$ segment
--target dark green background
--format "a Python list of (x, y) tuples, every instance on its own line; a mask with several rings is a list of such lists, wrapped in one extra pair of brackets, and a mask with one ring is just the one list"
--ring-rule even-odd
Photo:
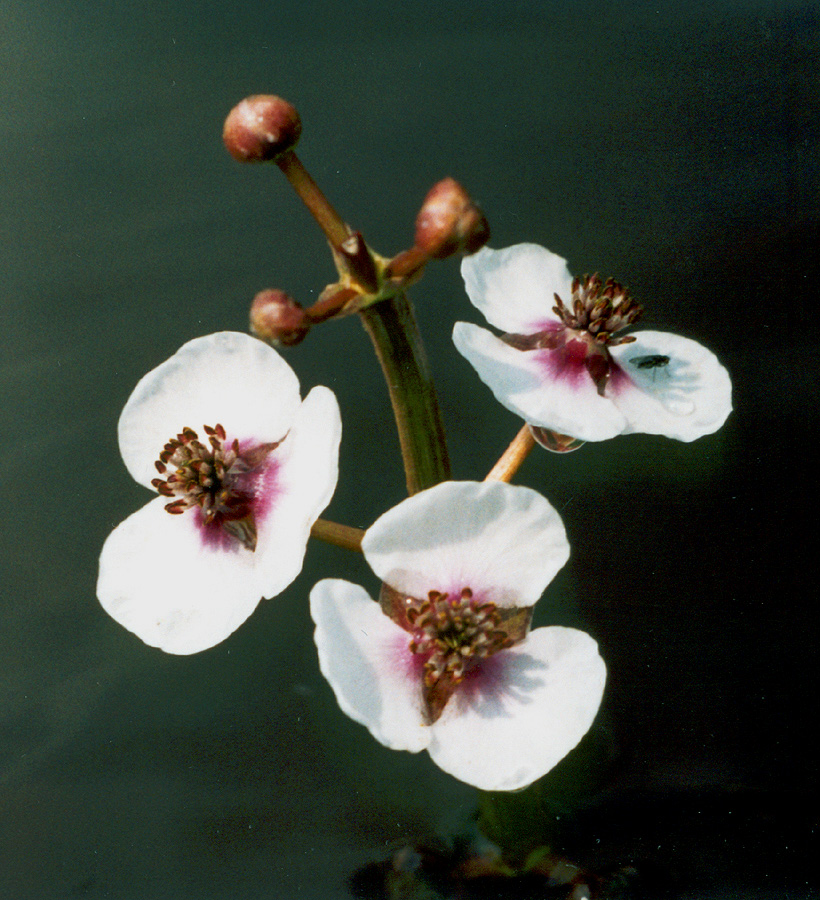
[[(223, 150), (220, 130), (227, 111), (247, 93), (277, 92), (297, 104), (305, 125), (299, 154), (339, 210), (384, 255), (409, 245), (414, 215), (428, 187), (447, 174), (458, 178), (486, 209), (496, 247), (532, 240), (566, 256), (573, 271), (617, 276), (647, 305), (646, 326), (680, 332), (712, 347), (733, 375), (736, 409), (721, 432), (689, 445), (642, 435), (625, 437), (560, 458), (538, 452), (517, 479), (543, 492), (563, 514), (573, 557), (542, 599), (535, 622), (579, 625), (597, 637), (610, 672), (602, 719), (617, 742), (622, 766), (586, 832), (591, 856), (601, 866), (645, 859), (671, 879), (666, 897), (816, 897), (808, 862), (816, 821), (815, 578), (816, 465), (811, 456), (817, 421), (817, 6), (799, 2), (630, 2), (318, 3), (5, 0), (0, 10), (0, 420), (3, 511), (0, 614), (0, 895), (18, 900), (345, 897), (345, 877), (392, 844), (468, 818), (474, 793), (420, 756), (389, 752), (340, 712), (318, 670), (307, 609), (308, 590), (319, 577), (339, 575), (376, 587), (362, 561), (311, 543), (302, 576), (221, 645), (192, 658), (172, 658), (144, 645), (105, 616), (95, 598), (97, 554), (109, 530), (148, 498), (123, 469), (116, 443), (116, 417), (138, 378), (195, 335), (244, 327), (253, 293), (276, 285), (308, 304), (334, 275), (323, 239), (275, 169), (240, 167)], [(337, 391), (345, 419), (340, 484), (327, 515), (363, 527), (404, 495), (386, 390), (356, 318), (325, 325), (287, 355), (306, 389), (324, 383)], [(493, 400), (449, 342), (454, 320), (482, 321), (468, 304), (454, 260), (434, 265), (412, 294), (439, 386), (457, 478), (482, 478), (520, 425)]]

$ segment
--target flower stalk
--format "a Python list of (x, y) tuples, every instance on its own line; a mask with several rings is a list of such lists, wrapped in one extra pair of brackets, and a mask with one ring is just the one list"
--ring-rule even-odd
[(351, 234), (350, 230), (330, 203), (292, 149), (283, 153), (274, 160), (324, 233), (334, 249), (338, 249)]
[(398, 432), (408, 491), (411, 495), (451, 478), (450, 463), (440, 411), (428, 361), (407, 295), (400, 294), (361, 310), (360, 316), (378, 357), (388, 388)]
[(365, 532), (357, 528), (340, 524), (326, 519), (319, 518), (314, 523), (311, 529), (311, 536), (315, 538), (342, 548), (356, 552), (362, 553), (362, 542)]
[(525, 424), (521, 429), (485, 478), (484, 481), (501, 481), (509, 483), (534, 447), (536, 442), (529, 426)]

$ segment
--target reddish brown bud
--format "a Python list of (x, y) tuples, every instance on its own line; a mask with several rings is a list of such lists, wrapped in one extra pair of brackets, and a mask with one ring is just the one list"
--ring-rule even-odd
[(250, 312), (250, 326), (254, 334), (271, 344), (290, 346), (300, 343), (308, 333), (311, 324), (304, 311), (298, 303), (283, 291), (269, 288), (258, 293), (253, 300)]
[(486, 244), (490, 235), (488, 223), (480, 209), (476, 206), (462, 187), (451, 178), (446, 178), (434, 186), (428, 194), (417, 217), (415, 244), (430, 257), (441, 259), (458, 252), (473, 253)]
[(301, 133), (301, 121), (297, 110), (285, 100), (273, 95), (253, 95), (243, 100), (231, 110), (225, 121), (223, 132), (223, 140), (228, 151), (239, 162), (270, 161), (296, 145)]

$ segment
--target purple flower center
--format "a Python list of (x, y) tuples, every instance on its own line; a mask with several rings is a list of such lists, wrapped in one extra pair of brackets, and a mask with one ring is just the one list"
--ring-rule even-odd
[(424, 668), (425, 684), (430, 687), (446, 674), (456, 683), (462, 680), (469, 665), (477, 658), (486, 658), (511, 644), (506, 631), (501, 628), (501, 617), (494, 603), (476, 601), (470, 588), (464, 588), (458, 597), (431, 590), (425, 600), (407, 599), (406, 617), (414, 635), (409, 646), (413, 653), (427, 656)]
[(267, 443), (241, 451), (238, 439), (228, 441), (223, 425), (203, 426), (209, 442), (203, 443), (193, 429), (186, 427), (166, 444), (155, 464), (156, 470), (167, 478), (154, 478), (151, 483), (161, 495), (175, 499), (164, 507), (171, 514), (181, 514), (192, 508), (200, 510), (202, 526), (220, 531), (253, 552), (256, 546), (257, 535), (254, 508), (253, 474), (263, 466), (276, 443)]
[(529, 620), (528, 611), (507, 626), (504, 613), (492, 602), (476, 600), (470, 587), (465, 587), (457, 596), (432, 590), (424, 600), (406, 597), (403, 606), (403, 625), (412, 635), (409, 650), (424, 660), (422, 693), (428, 722), (433, 723), (439, 718), (453, 693), (466, 677), (472, 677), (480, 672), (479, 662), (523, 639)]
[(532, 615), (532, 607), (498, 606), (493, 602), (479, 599), (468, 586), (450, 594), (431, 589), (425, 599), (416, 598), (383, 583), (379, 600), (382, 611), (412, 637), (407, 647), (420, 666), (412, 668), (414, 676), (422, 675), (422, 692), (427, 723), (432, 724), (439, 718), (454, 691), (467, 679), (474, 688), (483, 683), (485, 675), (490, 675), (491, 664), (485, 664), (488, 658), (523, 641), (528, 633)]
[(567, 303), (555, 293), (556, 306), (552, 309), (561, 322), (552, 322), (542, 331), (532, 334), (506, 334), (501, 337), (507, 344), (522, 351), (539, 350), (547, 351), (545, 364), (550, 377), (560, 377), (575, 381), (585, 373), (593, 380), (599, 394), (603, 397), (608, 381), (620, 371), (609, 351), (609, 347), (635, 341), (633, 336), (614, 337), (615, 333), (635, 323), (643, 313), (642, 307), (629, 296), (625, 288), (611, 277), (603, 282), (598, 274), (573, 280), (571, 300)]

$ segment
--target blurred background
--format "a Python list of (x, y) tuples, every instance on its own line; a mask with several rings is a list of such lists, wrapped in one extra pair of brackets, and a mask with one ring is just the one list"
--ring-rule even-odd
[[(733, 376), (735, 410), (722, 431), (687, 445), (643, 434), (624, 437), (561, 457), (535, 451), (516, 480), (542, 491), (562, 513), (573, 557), (540, 602), (535, 623), (581, 626), (598, 640), (610, 673), (600, 720), (618, 751), (614, 776), (588, 806), (573, 857), (597, 869), (635, 864), (660, 874), (655, 898), (820, 897), (815, 879), (817, 759), (808, 720), (816, 718), (815, 548), (816, 466), (806, 459), (817, 430), (817, 272), (818, 7), (799, 0), (453, 2), (215, 2), (5, 0), (0, 9), (0, 417), (3, 517), (0, 574), (0, 895), (16, 900), (346, 897), (352, 872), (422, 834), (446, 833), (471, 817), (475, 793), (420, 756), (388, 751), (341, 713), (318, 669), (307, 605), (308, 589), (322, 576), (344, 577), (377, 588), (361, 559), (312, 541), (301, 576), (222, 644), (195, 657), (172, 657), (148, 647), (108, 618), (95, 599), (98, 552), (110, 529), (149, 498), (124, 470), (115, 438), (118, 413), (138, 379), (192, 337), (224, 329), (246, 330), (249, 301), (263, 287), (281, 287), (307, 305), (335, 275), (324, 240), (275, 167), (242, 167), (229, 158), (220, 141), (223, 117), (245, 94), (278, 93), (298, 106), (305, 126), (298, 154), (340, 212), (384, 256), (410, 246), (415, 214), (429, 186), (450, 174), (468, 189), (490, 218), (494, 248), (531, 240), (562, 254), (576, 273), (599, 271), (622, 280), (648, 309), (642, 325), (687, 335), (714, 350)], [(366, 336), (355, 317), (322, 326), (286, 355), (306, 389), (322, 383), (336, 390), (344, 417), (340, 483), (327, 517), (364, 528), (405, 493), (387, 394)], [(411, 295), (435, 373), (457, 478), (482, 478), (519, 428), (451, 346), (453, 321), (482, 321), (465, 296), (456, 260), (434, 264)]]

